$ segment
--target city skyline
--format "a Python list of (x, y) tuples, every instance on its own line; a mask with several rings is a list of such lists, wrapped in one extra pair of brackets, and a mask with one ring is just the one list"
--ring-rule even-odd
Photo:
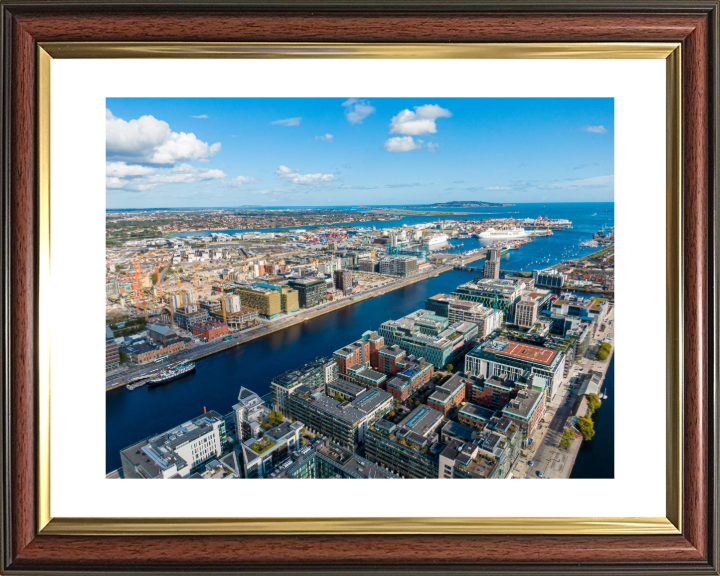
[(610, 202), (614, 201), (614, 103), (612, 98), (522, 99), (390, 98), (187, 99), (144, 99), (108, 98), (106, 115), (107, 131), (106, 185), (108, 209), (263, 206), (274, 207), (321, 207), (367, 205), (411, 205), (440, 203), (454, 200), (503, 203)]

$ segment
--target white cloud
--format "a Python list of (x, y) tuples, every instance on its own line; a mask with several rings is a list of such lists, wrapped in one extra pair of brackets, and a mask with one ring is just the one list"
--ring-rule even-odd
[(281, 120), (271, 121), (271, 125), (294, 126), (299, 126), (303, 117), (294, 117), (296, 118), (279, 119)]
[(192, 118), (199, 119), (207, 119), (208, 117), (208, 115), (207, 114), (204, 114), (200, 115), (192, 116)]
[(435, 153), (436, 150), (440, 148), (440, 144), (438, 143), (428, 142), (427, 145), (428, 152)]
[(124, 162), (106, 163), (106, 175), (108, 176), (117, 177), (140, 176), (152, 174), (156, 172), (157, 168), (147, 166), (133, 165), (128, 165)]
[(282, 179), (286, 179), (295, 184), (310, 185), (318, 184), (324, 182), (331, 182), (337, 180), (336, 176), (332, 174), (323, 174), (319, 173), (313, 174), (302, 174), (286, 166), (281, 165), (276, 172), (278, 178)]
[(483, 190), (509, 190), (513, 189), (510, 187), (495, 186), (491, 187), (484, 187)]
[(108, 158), (124, 161), (139, 162), (153, 164), (174, 164), (178, 162), (205, 159), (214, 155), (221, 149), (221, 143), (209, 144), (198, 139), (193, 133), (173, 132), (167, 123), (148, 115), (128, 121), (116, 117), (106, 108), (106, 154)]
[(414, 141), (413, 137), (407, 136), (402, 137), (396, 137), (390, 138), (385, 142), (384, 147), (386, 151), (395, 153), (400, 152), (405, 152), (415, 150), (421, 148), (422, 146)]
[(600, 125), (598, 126), (586, 126), (582, 128), (583, 131), (591, 133), (605, 134), (609, 132), (608, 131), (604, 126)]
[(345, 115), (348, 121), (353, 124), (362, 123), (363, 120), (376, 111), (376, 108), (366, 101), (355, 98), (351, 98), (341, 104), (346, 108)]
[(327, 142), (332, 142), (334, 137), (332, 134), (326, 133), (325, 135), (317, 136), (316, 135), (315, 140), (321, 140)]
[(229, 181), (229, 186), (238, 188), (242, 188), (245, 184), (256, 183), (257, 179), (253, 176), (243, 176), (241, 175), (234, 178)]
[(436, 118), (448, 118), (452, 116), (451, 112), (437, 105), (424, 105), (415, 107), (415, 112), (405, 109), (392, 118), (390, 125), (390, 133), (414, 136), (430, 133), (432, 134), (437, 133)]
[(117, 168), (118, 163), (107, 164), (106, 189), (111, 190), (142, 191), (148, 190), (163, 184), (177, 184), (190, 183), (225, 178), (226, 174), (222, 170), (216, 169), (196, 168), (188, 164), (182, 164), (169, 169), (156, 170), (152, 173), (146, 174), (134, 174), (126, 173), (121, 177), (122, 169)]
[(539, 185), (536, 187), (542, 189), (585, 189), (611, 187), (614, 185), (614, 175), (607, 175), (582, 179), (557, 181)]

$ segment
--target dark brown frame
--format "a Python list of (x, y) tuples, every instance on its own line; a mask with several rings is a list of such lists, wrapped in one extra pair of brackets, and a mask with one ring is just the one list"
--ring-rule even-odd
[[(294, 2), (162, 2), (76, 0), (35, 2), (7, 1), (2, 4), (2, 115), (0, 272), (2, 276), (1, 340), (2, 402), (2, 549), (0, 568), (5, 574), (103, 572), (330, 572), (417, 573), (421, 572), (546, 573), (719, 573), (717, 400), (718, 254), (717, 174), (718, 2), (701, 0), (599, 2), (575, 0), (538, 5), (522, 0), (501, 3), (453, 1), (436, 5), (420, 2), (332, 2), (321, 4)], [(682, 46), (682, 173), (683, 311), (683, 447), (682, 534), (633, 536), (225, 536), (54, 536), (38, 533), (36, 449), (38, 255), (37, 146), (37, 43), (87, 41), (154, 41), (311, 42), (680, 42)]]

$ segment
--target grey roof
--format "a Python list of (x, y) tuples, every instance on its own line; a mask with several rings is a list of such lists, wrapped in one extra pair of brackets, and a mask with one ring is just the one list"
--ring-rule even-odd
[(542, 393), (534, 390), (525, 389), (519, 392), (516, 398), (510, 401), (503, 409), (503, 414), (514, 416), (518, 416), (522, 418), (527, 418), (532, 413), (538, 402)]
[(438, 423), (442, 421), (443, 417), (442, 413), (425, 405), (420, 405), (413, 410), (408, 416), (401, 421), (398, 427), (401, 429), (407, 429), (422, 436), (426, 436), (434, 430)]
[(350, 402), (341, 402), (325, 395), (320, 395), (311, 402), (314, 407), (350, 424), (354, 425), (363, 420), (367, 415), (372, 413), (378, 406), (392, 398), (392, 395), (380, 389), (373, 388), (366, 390)]

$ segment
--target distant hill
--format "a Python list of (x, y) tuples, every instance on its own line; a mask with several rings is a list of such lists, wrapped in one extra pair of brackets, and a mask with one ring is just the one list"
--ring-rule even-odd
[(485, 202), (483, 201), (452, 201), (450, 202), (433, 204), (420, 206), (422, 207), (441, 208), (464, 208), (487, 207), (493, 207), (512, 206), (515, 204)]

